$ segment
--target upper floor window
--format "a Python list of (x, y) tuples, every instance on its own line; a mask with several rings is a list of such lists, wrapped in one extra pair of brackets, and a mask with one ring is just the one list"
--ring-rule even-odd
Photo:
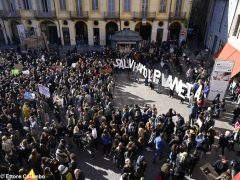
[(66, 10), (66, 0), (59, 0), (60, 6), (61, 11), (62, 10)]
[(176, 13), (180, 13), (181, 12), (182, 0), (176, 0)]
[(124, 12), (130, 12), (131, 8), (131, 0), (124, 0)]
[(166, 12), (167, 4), (167, 0), (161, 0), (160, 3), (160, 12)]
[(23, 4), (23, 8), (26, 10), (32, 9), (31, 8), (31, 0), (22, 0)]
[(42, 10), (45, 12), (49, 12), (50, 7), (49, 0), (41, 0)]
[(237, 18), (236, 23), (234, 27), (233, 36), (237, 36), (237, 33), (240, 26), (240, 15), (238, 15)]
[(115, 8), (115, 0), (108, 0), (108, 11), (110, 12), (114, 12)]
[(15, 12), (16, 10), (15, 3), (11, 0), (9, 2), (9, 8), (11, 12)]
[(76, 8), (77, 12), (81, 14), (82, 12), (82, 0), (76, 0)]
[(94, 11), (98, 10), (98, 0), (92, 0), (92, 10)]

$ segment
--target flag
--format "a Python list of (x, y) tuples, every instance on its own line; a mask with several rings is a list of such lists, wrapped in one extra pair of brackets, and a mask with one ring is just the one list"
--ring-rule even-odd
[(35, 174), (33, 169), (30, 170), (30, 171), (24, 179), (25, 180), (38, 180), (36, 175)]

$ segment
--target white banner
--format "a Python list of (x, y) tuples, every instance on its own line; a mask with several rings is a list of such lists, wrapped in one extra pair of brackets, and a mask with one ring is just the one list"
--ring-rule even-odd
[(19, 24), (18, 26), (17, 24), (17, 29), (20, 41), (20, 43), (23, 43), (24, 39), (26, 38), (25, 29), (23, 24)]
[[(116, 67), (122, 69), (132, 69), (132, 71), (142, 74), (145, 77), (143, 78), (147, 78), (154, 83), (158, 83), (158, 82), (160, 78), (162, 82), (161, 83), (163, 87), (166, 87), (172, 89), (170, 90), (175, 90), (175, 91), (181, 98), (185, 99), (185, 96), (188, 98), (190, 98), (191, 94), (191, 89), (193, 88), (193, 84), (188, 83), (184, 83), (181, 79), (179, 79), (176, 77), (172, 77), (172, 75), (169, 75), (167, 78), (166, 75), (159, 70), (155, 69), (153, 71), (153, 75), (151, 75), (151, 70), (146, 67), (146, 66), (131, 59), (116, 59), (115, 62), (114, 67)], [(200, 86), (195, 95), (196, 98), (199, 99), (201, 92), (202, 86)], [(187, 92), (184, 96), (185, 92), (184, 94), (185, 90)]]
[(216, 60), (214, 66), (211, 76), (210, 85), (210, 91), (208, 96), (208, 100), (212, 100), (211, 101), (215, 98), (217, 94), (220, 94), (220, 99), (224, 98), (226, 90), (227, 90), (228, 84), (231, 77), (232, 70), (234, 66), (234, 62), (232, 61), (222, 61)]

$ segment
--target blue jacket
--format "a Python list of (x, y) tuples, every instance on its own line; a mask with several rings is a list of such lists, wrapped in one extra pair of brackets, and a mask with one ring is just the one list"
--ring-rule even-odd
[(112, 139), (110, 135), (108, 134), (103, 134), (102, 137), (102, 141), (104, 145), (111, 144), (112, 143)]

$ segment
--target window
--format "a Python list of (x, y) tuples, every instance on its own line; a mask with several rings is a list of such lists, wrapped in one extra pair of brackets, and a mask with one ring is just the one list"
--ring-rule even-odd
[(115, 11), (115, 0), (108, 0), (108, 10), (111, 14), (112, 13)]
[(60, 9), (62, 10), (66, 10), (66, 0), (59, 0), (60, 2), (59, 1), (60, 5)]
[(31, 9), (31, 0), (22, 0), (23, 2), (23, 7), (26, 11), (27, 10)]
[(92, 10), (94, 11), (98, 10), (98, 0), (92, 0)]
[(47, 0), (42, 0), (42, 9), (44, 12), (48, 12), (49, 11), (48, 7), (49, 9), (48, 5), (49, 7), (48, 2)]
[(167, 4), (167, 0), (161, 0), (160, 5), (160, 12), (166, 12)]
[(177, 0), (176, 5), (176, 13), (179, 14), (181, 12), (182, 0)]
[(82, 13), (82, 0), (77, 0), (76, 4), (77, 2), (76, 7), (77, 13), (80, 14)]
[(233, 35), (234, 36), (236, 36), (240, 25), (240, 15), (238, 15), (236, 23), (234, 28)]
[(124, 0), (124, 12), (130, 12), (131, 8), (131, 0)]

